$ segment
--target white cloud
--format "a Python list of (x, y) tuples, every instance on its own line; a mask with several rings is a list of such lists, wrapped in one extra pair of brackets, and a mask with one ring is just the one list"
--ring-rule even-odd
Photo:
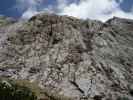
[(129, 12), (130, 13), (124, 12), (120, 7), (120, 3), (124, 0), (119, 0), (119, 2), (116, 2), (116, 0), (80, 0), (79, 3), (75, 2), (78, 0), (74, 0), (76, 1), (72, 3), (69, 3), (69, 0), (57, 0), (57, 5), (52, 5), (54, 6), (49, 5), (48, 8), (43, 7), (41, 8), (43, 9), (38, 11), (37, 6), (41, 6), (39, 5), (45, 0), (16, 0), (19, 2), (17, 3), (21, 5), (22, 6), (18, 6), (22, 9), (26, 8), (25, 12), (23, 13), (22, 18), (29, 18), (35, 14), (36, 14), (41, 11), (45, 11), (54, 12), (60, 15), (67, 15), (76, 17), (86, 19), (86, 18), (102, 20), (103, 21), (105, 21), (110, 18), (114, 16), (128, 18), (133, 18), (133, 11)]
[(64, 7), (65, 8), (60, 9), (59, 8), (60, 12), (59, 14), (63, 15), (67, 15), (74, 16), (80, 18), (86, 19), (87, 18), (94, 19), (98, 19), (104, 21), (105, 21), (110, 18), (114, 16), (122, 17), (127, 18), (133, 18), (133, 13), (127, 13), (123, 11), (120, 7), (120, 2), (122, 2), (122, 0), (119, 0), (119, 2), (116, 2), (116, 0), (81, 0), (79, 4), (73, 3)]
[(24, 12), (21, 17), (23, 19), (29, 18), (38, 13), (36, 10), (32, 9), (29, 8), (29, 9)]
[(39, 6), (42, 2), (44, 0), (16, 0), (16, 5), (17, 3), (16, 8), (20, 10), (20, 11), (23, 10), (24, 10), (23, 14), (22, 14), (21, 18), (26, 19), (24, 18), (29, 18), (38, 13), (37, 6)]

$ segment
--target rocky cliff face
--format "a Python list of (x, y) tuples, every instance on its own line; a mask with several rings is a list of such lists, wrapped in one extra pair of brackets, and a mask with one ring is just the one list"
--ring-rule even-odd
[(111, 19), (104, 23), (99, 21), (91, 20), (82, 20), (71, 17), (65, 16), (59, 16), (52, 14), (38, 14), (27, 21), (23, 22), (22, 21), (10, 24), (5, 25), (0, 27), (0, 76), (12, 79), (24, 79), (37, 82), (42, 89), (47, 88), (54, 92), (70, 97), (76, 100), (82, 99), (83, 100), (125, 100), (120, 98), (127, 98), (131, 100), (133, 99), (133, 75), (133, 20), (119, 18), (115, 17)]

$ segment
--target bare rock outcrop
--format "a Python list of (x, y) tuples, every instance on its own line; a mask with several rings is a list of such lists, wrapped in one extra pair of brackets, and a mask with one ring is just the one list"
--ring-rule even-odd
[(16, 79), (26, 79), (30, 81), (36, 81), (41, 88), (47, 88), (54, 92), (70, 97), (74, 98), (76, 100), (116, 100), (120, 97), (125, 97), (129, 98), (129, 100), (133, 99), (132, 95), (133, 73), (133, 20), (119, 18), (115, 17), (111, 19), (104, 23), (99, 21), (91, 20), (83, 20), (72, 17), (64, 16), (60, 16), (53, 14), (39, 14), (24, 22), (17, 22), (7, 26), (0, 34), (4, 34), (4, 38), (0, 38), (0, 77), (6, 77)]

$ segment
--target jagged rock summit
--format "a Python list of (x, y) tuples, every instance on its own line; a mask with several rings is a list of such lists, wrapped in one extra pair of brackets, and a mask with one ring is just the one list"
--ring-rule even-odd
[(120, 100), (125, 97), (131, 100), (133, 99), (133, 41), (133, 20), (119, 18), (115, 17), (111, 19), (104, 23), (94, 20), (83, 20), (72, 17), (64, 16), (60, 16), (53, 14), (39, 14), (34, 16), (27, 21), (23, 22), (21, 21), (10, 24), (5, 25), (0, 27), (0, 76), (13, 79), (23, 79), (28, 80), (32, 82), (36, 81), (41, 88), (46, 88), (52, 91), (72, 98), (75, 100)]

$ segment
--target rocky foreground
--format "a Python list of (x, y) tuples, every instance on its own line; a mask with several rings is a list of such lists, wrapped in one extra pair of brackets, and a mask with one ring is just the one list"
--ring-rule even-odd
[(72, 17), (64, 16), (60, 16), (53, 14), (47, 14), (39, 14), (33, 17), (27, 21), (18, 21), (6, 19), (0, 19), (0, 77), (5, 78), (21, 80), (27, 80), (31, 82), (35, 82), (42, 89), (46, 89), (50, 90), (50, 92), (72, 98), (72, 100), (133, 100), (133, 20), (119, 18), (115, 17), (111, 19), (104, 23), (99, 21), (93, 20), (83, 20)]

